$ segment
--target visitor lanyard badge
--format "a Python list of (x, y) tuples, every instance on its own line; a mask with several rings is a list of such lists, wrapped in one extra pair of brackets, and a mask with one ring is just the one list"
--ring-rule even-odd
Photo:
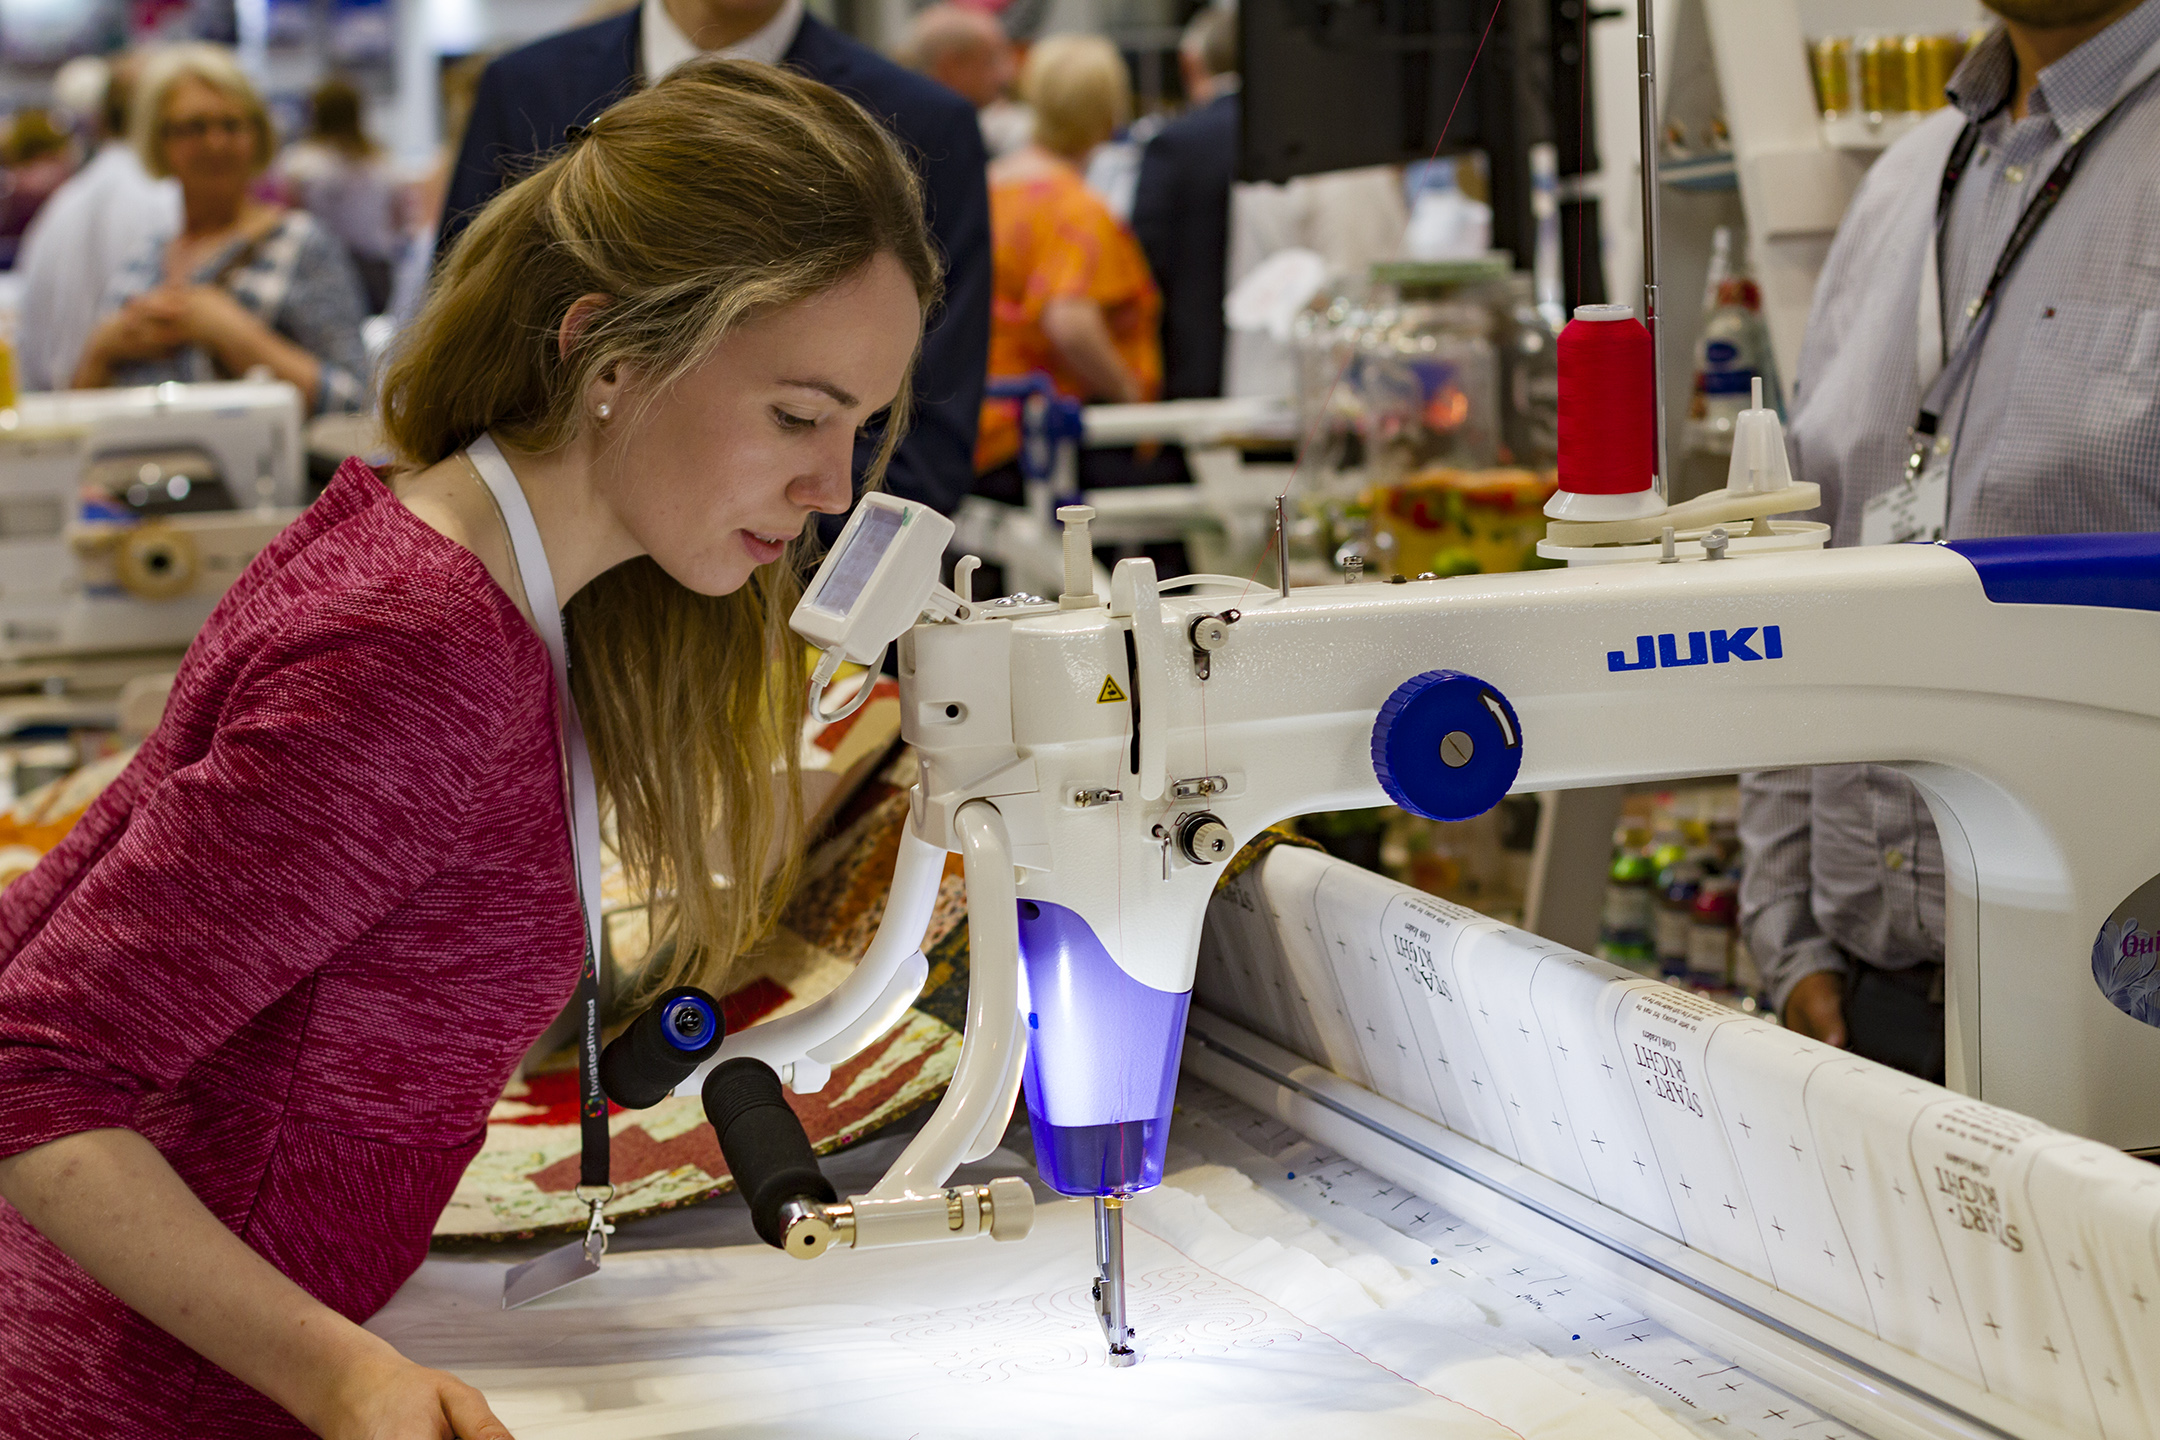
[(508, 1270), (502, 1307), (514, 1308), (599, 1271), (613, 1228), (604, 1211), (615, 1192), (610, 1182), (608, 1104), (599, 1076), (600, 1038), (598, 967), (601, 934), (598, 802), (590, 756), (569, 684), (567, 641), (560, 605), (543, 543), (520, 484), (491, 436), (483, 433), (465, 452), (500, 511), (539, 637), (548, 652), (556, 686), (560, 749), (574, 881), (581, 912), (584, 950), (574, 1003), (580, 1021), (577, 1063), (579, 1084), (580, 1182), (575, 1193), (589, 1213), (581, 1238)]
[[(1954, 437), (1943, 424), (1941, 404), (1967, 368), (1955, 363), (1947, 376), (1940, 366), (1940, 339), (1937, 331), (1937, 364), (1926, 398), (1909, 432), (1909, 448), (1899, 479), (1889, 489), (1866, 502), (1862, 509), (1860, 543), (1866, 545), (1940, 541), (1946, 540)], [(1975, 348), (1969, 343), (1961, 348), (1960, 361)], [(1928, 353), (1923, 340), (1923, 375)]]
[(1860, 544), (1867, 545), (1941, 541), (1946, 537), (1949, 493), (1949, 437), (1915, 434), (1915, 447), (1907, 463), (1907, 474), (1898, 484), (1867, 502), (1862, 511)]
[[(1917, 380), (1924, 399), (1908, 433), (1909, 447), (1902, 474), (1890, 489), (1868, 501), (1862, 510), (1860, 543), (1864, 545), (1940, 541), (1946, 538), (1953, 435), (1942, 424), (1948, 401), (1969, 369), (1983, 341), (1987, 316), (1983, 309), (1967, 315), (1971, 323), (1955, 354), (1946, 354), (1941, 298), (1939, 207), (1937, 229), (1925, 248), (1916, 321)], [(1967, 147), (1961, 144), (1951, 163), (1953, 176), (1962, 167)]]
[(1978, 145), (1983, 125), (2007, 104), (2007, 97), (1987, 116), (1969, 120), (1949, 151), (1937, 194), (1933, 227), (1923, 253), (1920, 292), (1915, 319), (1917, 376), (1923, 399), (1910, 434), (1911, 445), (1900, 481), (1863, 506), (1860, 542), (1865, 545), (1946, 539), (1955, 427), (1944, 429), (1951, 398), (1957, 395), (1983, 347), (1999, 290), (2072, 181), (2083, 156), (2101, 130), (2159, 71), (2133, 77), (2105, 112), (2090, 125), (2069, 135), (2065, 152), (2020, 215), (1981, 292), (1964, 309), (1965, 330), (1955, 350), (1948, 353), (1943, 320), (1940, 245), (1951, 202)]

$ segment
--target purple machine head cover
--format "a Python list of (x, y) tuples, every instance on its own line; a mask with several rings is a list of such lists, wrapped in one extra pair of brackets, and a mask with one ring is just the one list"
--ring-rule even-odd
[(1162, 992), (1133, 979), (1115, 962), (1085, 920), (1067, 906), (1024, 900), (1019, 903), (1019, 937), (1030, 1005), (1025, 1087), (1039, 1171), (1051, 1188), (1068, 1196), (1124, 1195), (1154, 1187), (1161, 1179), (1190, 992)]

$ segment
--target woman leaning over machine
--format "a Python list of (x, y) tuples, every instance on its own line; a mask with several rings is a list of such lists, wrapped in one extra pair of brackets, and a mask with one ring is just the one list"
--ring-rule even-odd
[[(357, 462), (237, 581), (186, 658), (159, 731), (64, 843), (0, 899), (0, 1156), (0, 1260), (0, 1434), (489, 1437), (505, 1434), (476, 1391), (407, 1361), (360, 1326), (410, 1274), (513, 1066), (577, 984), (585, 944), (563, 779), (583, 766), (577, 716), (627, 860), (673, 903), (680, 971), (716, 969), (771, 920), (779, 895), (711, 881), (705, 837), (726, 833), (734, 875), (757, 874), (783, 814), (767, 776), (790, 759), (801, 659), (785, 636), (810, 516), (848, 507), (854, 433), (888, 402), (898, 410), (937, 274), (911, 172), (879, 125), (832, 90), (768, 66), (698, 61), (608, 112), (549, 165), (497, 199), (461, 241), (385, 383), (384, 427), (409, 467), (386, 479)], [(568, 625), (570, 709), (557, 705), (558, 603)]]

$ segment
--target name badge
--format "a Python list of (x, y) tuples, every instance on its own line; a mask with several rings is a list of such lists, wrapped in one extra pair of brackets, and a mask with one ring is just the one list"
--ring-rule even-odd
[(1947, 525), (1949, 464), (1947, 448), (1932, 447), (1919, 473), (1866, 503), (1863, 508), (1860, 541), (1862, 545), (1941, 541), (1945, 538)]

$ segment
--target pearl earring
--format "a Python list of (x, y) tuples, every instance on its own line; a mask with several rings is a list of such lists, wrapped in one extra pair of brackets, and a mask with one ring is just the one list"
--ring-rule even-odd
[(602, 401), (597, 407), (597, 416), (600, 421), (605, 422), (611, 418), (612, 414), (611, 404)]

